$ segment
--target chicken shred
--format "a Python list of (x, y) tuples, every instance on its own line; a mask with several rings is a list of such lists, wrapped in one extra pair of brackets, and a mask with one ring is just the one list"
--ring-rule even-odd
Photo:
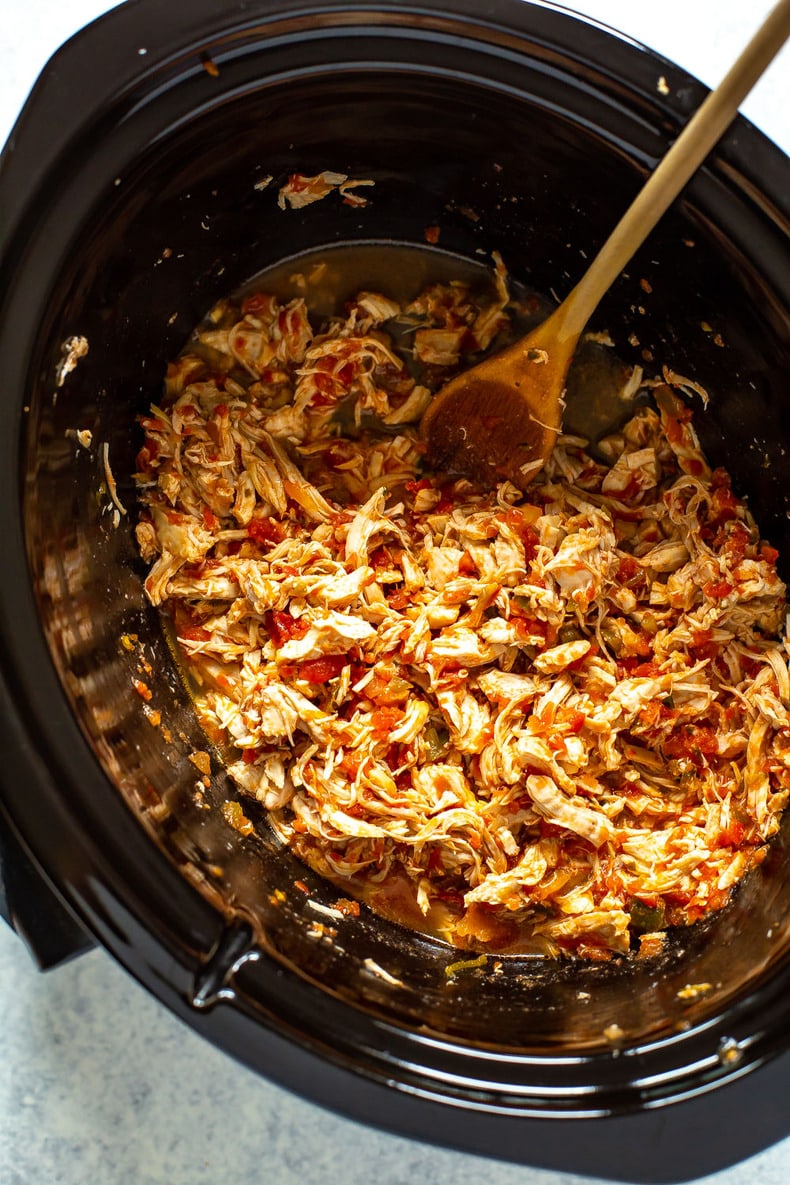
[[(607, 464), (593, 459), (580, 439), (565, 436), (524, 496), (506, 482), (491, 492), (423, 471), (416, 423), (435, 389), (508, 333), (507, 284), (498, 260), (496, 298), (477, 300), (463, 284), (433, 285), (404, 307), (375, 291), (360, 293), (342, 316), (313, 327), (303, 300), (283, 304), (266, 292), (220, 303), (168, 371), (164, 402), (141, 421), (146, 438), (138, 458), (139, 545), (149, 569), (147, 595), (171, 617), (205, 727), (231, 747), (229, 771), (241, 794), (259, 800), (279, 837), (345, 892), (463, 948), (605, 958), (664, 947), (655, 936), (724, 907), (735, 884), (762, 859), (790, 795), (790, 686), (785, 591), (775, 559), (724, 470), (709, 468), (679, 392), (699, 391), (671, 371), (645, 385), (655, 399), (599, 447)], [(294, 206), (350, 181), (327, 174), (283, 193)], [(417, 327), (410, 366), (386, 330), (398, 317)]]

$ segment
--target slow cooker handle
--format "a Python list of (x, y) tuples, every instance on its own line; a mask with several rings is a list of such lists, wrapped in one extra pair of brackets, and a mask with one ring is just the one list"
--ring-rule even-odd
[(53, 968), (90, 949), (94, 942), (44, 880), (12, 832), (8, 823), (0, 810), (0, 915), (22, 939), (41, 970)]

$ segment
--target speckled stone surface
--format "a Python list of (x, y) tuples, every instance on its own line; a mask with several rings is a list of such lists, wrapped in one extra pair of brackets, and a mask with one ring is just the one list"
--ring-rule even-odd
[[(45, 976), (35, 971), (21, 943), (0, 924), (0, 1184), (5, 1185), (283, 1185), (519, 1185), (584, 1185), (581, 1177), (507, 1164), (436, 1148), (360, 1126), (318, 1108), (257, 1077), (199, 1038), (153, 999), (103, 952), (95, 951)], [(786, 1185), (790, 1177), (790, 1139), (740, 1165), (703, 1179), (710, 1185)]]
[[(265, 1181), (269, 1185), (444, 1185), (573, 1185), (582, 1178), (488, 1161), (380, 1133), (334, 1116), (262, 1080), (206, 1044), (160, 1006), (103, 952), (95, 951), (48, 975), (37, 974), (21, 942), (0, 923), (0, 1185), (251, 1185)], [(715, 84), (770, 5), (770, 0), (745, 5), (739, 0), (576, 0), (573, 7), (594, 19), (616, 26), (675, 60), (711, 85)], [(0, 142), (5, 139), (36, 75), (58, 43), (112, 5), (98, 0), (0, 0)], [(786, 49), (744, 105), (745, 113), (785, 149), (790, 151), (790, 54)], [(705, 1179), (712, 1185), (785, 1185), (790, 1179), (790, 1139), (742, 1164)]]

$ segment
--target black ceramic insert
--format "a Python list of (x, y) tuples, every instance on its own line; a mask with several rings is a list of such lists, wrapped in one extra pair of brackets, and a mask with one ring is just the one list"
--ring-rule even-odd
[[(231, 1053), (309, 1097), (397, 1131), (531, 1163), (641, 1180), (686, 1179), (729, 1163), (785, 1133), (783, 1111), (768, 1104), (785, 1089), (790, 891), (785, 829), (765, 862), (717, 918), (678, 935), (662, 961), (584, 965), (512, 959), (463, 976), (445, 975), (457, 953), (370, 915), (331, 921), (320, 910), (337, 895), (270, 840), (242, 840), (215, 810), (196, 806), (191, 750), (205, 747), (158, 616), (146, 603), (134, 540), (134, 458), (142, 440), (135, 418), (159, 397), (164, 366), (213, 301), (283, 256), (349, 241), (424, 244), (425, 226), (440, 225), (442, 249), (475, 260), (500, 250), (516, 279), (564, 296), (705, 90), (658, 57), (552, 5), (506, 0), (446, 4), (262, 2), (169, 4), (140, 0), (112, 12), (67, 45), (44, 72), (0, 161), (0, 353), (4, 369), (0, 410), (0, 747), (0, 813), (8, 904), (35, 950), (35, 928), (24, 921), (37, 891), (8, 872), (24, 860), (62, 909), (74, 947), (95, 938), (176, 1012)], [(728, 466), (772, 543), (790, 555), (786, 379), (790, 357), (790, 164), (766, 139), (741, 119), (603, 302), (593, 327), (609, 329), (623, 358), (642, 362), (643, 350), (709, 387), (712, 406), (696, 418), (711, 459)], [(299, 211), (280, 211), (275, 193), (289, 173), (324, 169), (376, 181), (365, 210), (328, 200)], [(87, 337), (90, 351), (58, 387), (64, 341)], [(152, 727), (131, 684), (147, 680), (164, 727)], [(234, 794), (215, 758), (209, 805)], [(677, 995), (687, 984), (708, 982), (713, 989), (690, 1002)], [(103, 458), (105, 444), (122, 509), (112, 504)], [(70, 948), (66, 939), (39, 958), (54, 963)]]

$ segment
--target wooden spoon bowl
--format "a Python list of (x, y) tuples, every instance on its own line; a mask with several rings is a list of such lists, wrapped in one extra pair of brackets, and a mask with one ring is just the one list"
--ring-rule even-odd
[(565, 381), (578, 338), (562, 334), (562, 327), (555, 325), (559, 310), (520, 340), (451, 380), (442, 388), (424, 414), (421, 427), (431, 467), (450, 474), (466, 476), (478, 484), (489, 486), (506, 479), (523, 489), (541, 469), (561, 430)]

